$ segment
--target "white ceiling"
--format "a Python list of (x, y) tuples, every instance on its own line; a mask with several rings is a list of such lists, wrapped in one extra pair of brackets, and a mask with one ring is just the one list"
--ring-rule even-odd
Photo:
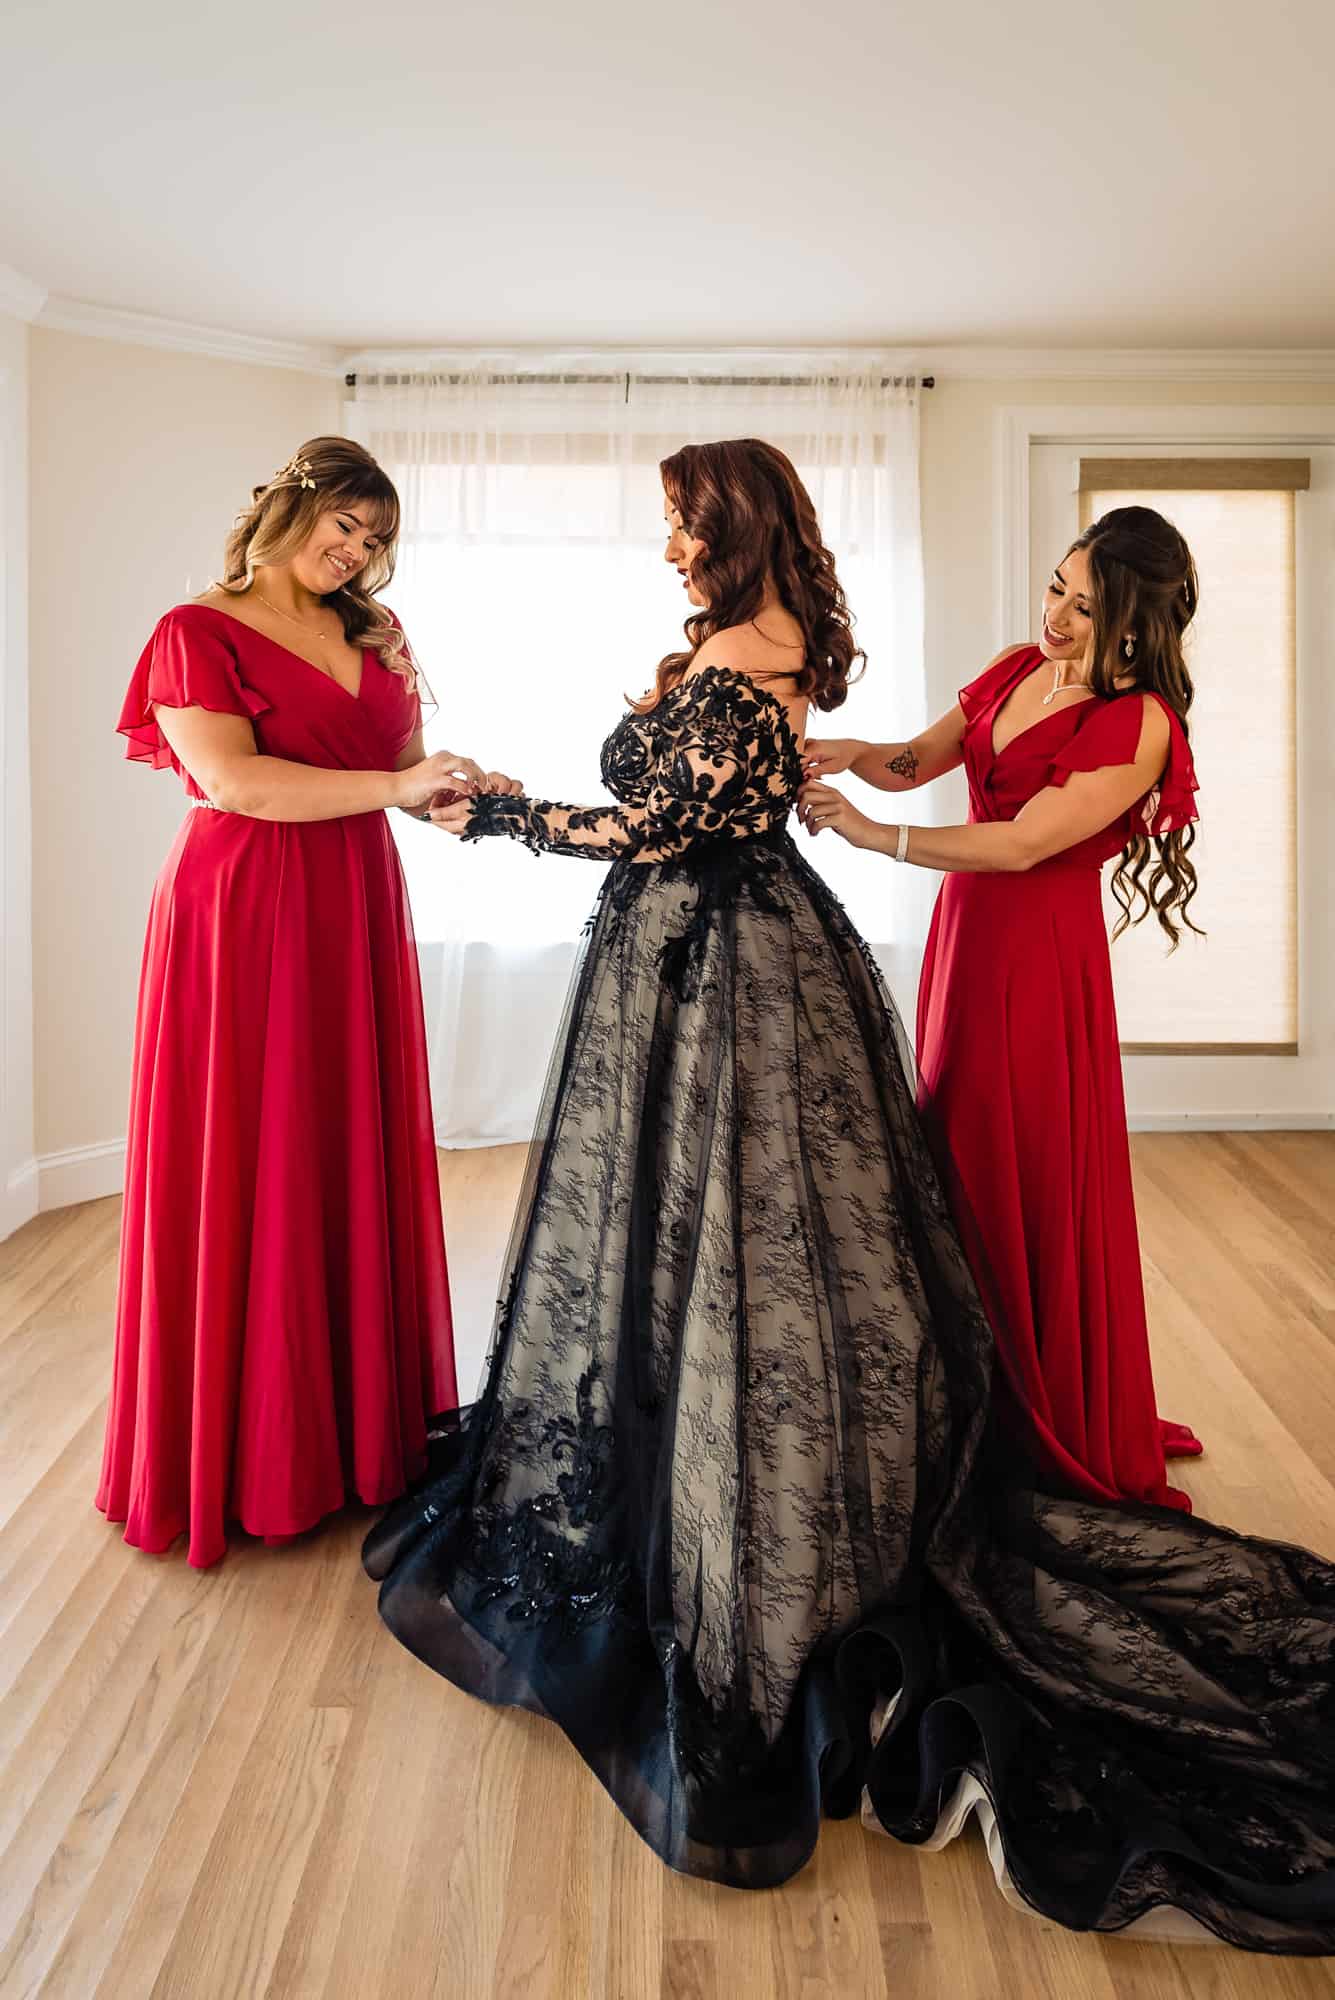
[(413, 0), (235, 1), (196, 8), (177, 0), (9, 1), (0, 17), (0, 257), (51, 293), (273, 338), (339, 345), (997, 343), (1203, 347), (1335, 345), (1335, 9), (1330, 0), (918, 0), (913, 9), (878, 1), (713, 0), (415, 5)]

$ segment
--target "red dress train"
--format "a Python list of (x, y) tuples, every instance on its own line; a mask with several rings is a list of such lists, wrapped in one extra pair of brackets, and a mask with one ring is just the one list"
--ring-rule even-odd
[[(1160, 786), (1120, 822), (1024, 874), (947, 874), (929, 933), (917, 1015), (921, 1109), (943, 1164), (962, 1238), (994, 1326), (1002, 1377), (998, 1392), (1024, 1430), (1040, 1471), (1081, 1496), (1189, 1507), (1188, 1498), (1166, 1483), (1164, 1447), (1196, 1449), (1190, 1435), (1158, 1420), (1150, 1360), (1101, 869), (1137, 829), (1160, 833), (1195, 818), (1195, 781), (1186, 735), (1167, 705), (1171, 746)], [(1136, 692), (1059, 707), (993, 754), (993, 721), (1010, 692), (1043, 661), (1037, 647), (1012, 652), (961, 693), (971, 822), (1012, 820), (1032, 796), (1078, 772), (1135, 761), (1146, 698)]]
[[(278, 1540), (307, 1529), (354, 1494), (370, 1504), (392, 1500), (424, 1466), (427, 1417), (458, 1404), (418, 970), (403, 875), (383, 812), (312, 823), (267, 822), (200, 806), (188, 812), (154, 889), (142, 970), (130, 1106), (113, 1381), (98, 1505), (138, 1547), (159, 1552), (188, 1532), (190, 1563), (206, 1567), (225, 1553), (227, 1521)], [(120, 720), (129, 758), (178, 771), (193, 802), (203, 796), (172, 755), (153, 718), (155, 702), (247, 716), (262, 753), (329, 769), (390, 769), (420, 721), (416, 695), (368, 649), (357, 696), (276, 643), (210, 606), (185, 605), (164, 616), (138, 664)]]

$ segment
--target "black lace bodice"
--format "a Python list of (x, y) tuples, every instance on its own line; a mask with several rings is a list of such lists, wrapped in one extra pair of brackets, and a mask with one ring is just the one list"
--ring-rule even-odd
[(676, 686), (648, 714), (628, 713), (605, 740), (600, 761), (604, 782), (621, 804), (613, 807), (580, 807), (532, 797), (477, 796), (465, 840), (505, 833), (534, 849), (645, 863), (677, 859), (704, 841), (748, 839), (774, 831), (786, 820), (802, 778), (798, 746), (782, 705), (742, 673), (709, 665)]

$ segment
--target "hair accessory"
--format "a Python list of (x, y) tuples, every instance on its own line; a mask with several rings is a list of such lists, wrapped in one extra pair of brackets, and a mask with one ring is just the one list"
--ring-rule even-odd
[(290, 480), (303, 489), (315, 490), (316, 484), (310, 462), (294, 455), (280, 472), (273, 483)]

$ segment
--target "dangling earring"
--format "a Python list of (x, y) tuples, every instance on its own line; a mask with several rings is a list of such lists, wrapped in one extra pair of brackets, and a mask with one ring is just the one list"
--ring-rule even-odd
[(1134, 658), (1135, 645), (1134, 635), (1128, 635), (1125, 640), (1123, 650), (1125, 658), (1128, 662)]

